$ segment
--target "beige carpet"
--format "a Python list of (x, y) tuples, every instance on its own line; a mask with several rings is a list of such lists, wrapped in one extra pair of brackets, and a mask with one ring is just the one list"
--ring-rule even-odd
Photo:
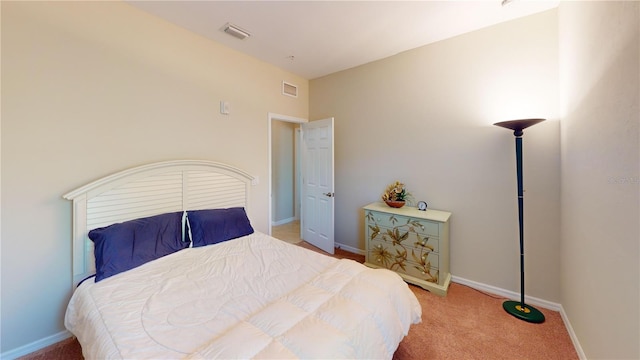
[[(439, 297), (411, 284), (410, 289), (415, 293), (422, 306), (422, 322), (412, 326), (408, 334), (400, 344), (393, 358), (395, 360), (429, 360), (503, 359), (507, 360), (542, 359), (572, 360), (578, 357), (559, 313), (539, 308), (545, 314), (546, 320), (543, 324), (531, 324), (517, 319), (506, 313), (502, 308), (503, 299), (492, 295), (483, 293), (460, 284), (451, 283), (447, 297)], [(26, 360), (83, 360), (80, 346), (75, 339), (69, 339), (22, 358)], [(335, 257), (352, 259), (360, 262), (364, 262), (364, 256), (336, 249)], [(306, 242), (299, 242), (299, 246), (322, 252)]]
[[(422, 323), (412, 326), (407, 337), (401, 342), (393, 358), (395, 360), (422, 360), (503, 359), (508, 360), (519, 359), (572, 360), (578, 357), (558, 312), (539, 309), (545, 314), (546, 320), (543, 324), (530, 324), (512, 317), (503, 310), (501, 305), (502, 301), (459, 284), (452, 283), (448, 294), (445, 298), (434, 295), (418, 287), (410, 286), (420, 302), (423, 310)], [(27, 360), (82, 360), (81, 348), (75, 339), (70, 339), (23, 358)]]
[(415, 286), (410, 286), (423, 307), (422, 323), (413, 326), (408, 335), (401, 343), (394, 356), (394, 360), (419, 359), (457, 360), (462, 359), (503, 359), (507, 360), (518, 359), (549, 359), (568, 360), (579, 359), (559, 312), (539, 308), (545, 316), (545, 322), (541, 324), (532, 324), (515, 318), (504, 311), (502, 307), (503, 298), (490, 295), (456, 283), (451, 283), (447, 297), (439, 297)]

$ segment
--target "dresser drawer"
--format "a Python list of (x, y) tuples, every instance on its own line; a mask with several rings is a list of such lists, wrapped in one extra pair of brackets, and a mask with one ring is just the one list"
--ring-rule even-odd
[(376, 224), (383, 227), (393, 228), (395, 227), (402, 226), (407, 228), (411, 228), (411, 231), (424, 235), (438, 237), (439, 235), (439, 223), (422, 219), (407, 217), (399, 215), (370, 211), (366, 216), (366, 223), (372, 225)]
[(409, 262), (405, 270), (400, 270), (397, 272), (403, 273), (428, 282), (439, 284), (439, 269), (434, 267), (427, 267), (415, 263)]
[[(413, 255), (410, 249), (405, 254), (401, 249), (399, 253), (383, 244), (377, 244), (372, 247), (367, 255), (366, 263), (375, 265), (389, 269), (399, 273), (408, 275), (423, 281), (439, 284), (439, 273), (438, 264), (439, 258), (438, 254), (430, 253), (425, 253), (421, 255), (414, 252)], [(423, 259), (419, 263), (414, 260), (414, 254), (418, 260)]]
[[(435, 252), (439, 252), (439, 238), (410, 231), (410, 229), (404, 227), (390, 228), (379, 226), (376, 224), (368, 224), (367, 227), (366, 236), (368, 241), (372, 241), (387, 242), (391, 245), (394, 239), (398, 239), (403, 246), (408, 247), (415, 248), (419, 250), (429, 250)], [(406, 239), (402, 240), (405, 235)]]
[[(395, 270), (401, 266), (396, 264), (392, 269), (390, 266), (395, 263), (411, 262), (418, 266), (420, 263), (429, 264), (431, 268), (439, 268), (439, 254), (434, 252), (405, 247), (389, 242), (374, 240), (370, 242), (370, 246), (366, 255), (366, 261)], [(389, 266), (384, 265), (389, 263)]]

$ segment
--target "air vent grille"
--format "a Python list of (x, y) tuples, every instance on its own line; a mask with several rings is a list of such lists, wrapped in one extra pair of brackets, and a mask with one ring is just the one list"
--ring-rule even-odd
[(241, 40), (248, 38), (248, 37), (252, 35), (247, 31), (233, 24), (229, 23), (228, 23), (223, 27), (223, 31), (228, 34), (232, 36)]
[(298, 87), (295, 85), (283, 81), (282, 84), (282, 94), (294, 97), (298, 97)]

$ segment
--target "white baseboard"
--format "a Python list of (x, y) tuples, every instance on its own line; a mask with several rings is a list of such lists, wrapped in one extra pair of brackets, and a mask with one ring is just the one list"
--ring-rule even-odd
[(334, 243), (334, 246), (337, 248), (353, 253), (363, 255), (365, 255), (365, 251), (360, 249), (349, 246), (339, 243)]
[[(454, 276), (452, 276), (452, 281), (479, 290), (502, 296), (511, 300), (520, 300), (521, 296), (520, 293), (518, 293), (493, 286)], [(555, 311), (560, 311), (561, 307), (560, 304), (537, 298), (528, 296), (525, 295), (525, 302), (532, 305)]]
[[(582, 348), (566, 314), (561, 304), (552, 302), (534, 297), (530, 297), (525, 294), (525, 303), (550, 310), (559, 312), (577, 353), (580, 359), (586, 360), (587, 358)], [(452, 276), (452, 281), (481, 291), (490, 293), (504, 297), (516, 301), (521, 299), (520, 293), (518, 293), (493, 286), (454, 276)]]
[(587, 360), (587, 357), (583, 350), (579, 341), (573, 329), (566, 313), (561, 304), (560, 314), (574, 346), (578, 355), (581, 360)]
[(290, 218), (289, 218), (277, 221), (272, 221), (272, 226), (277, 226), (289, 223), (290, 222), (297, 220), (297, 218), (296, 217), (292, 217)]
[(47, 337), (0, 354), (0, 359), (7, 360), (12, 360), (29, 354), (42, 349), (46, 347), (62, 341), (67, 339), (73, 336), (69, 331), (66, 330)]

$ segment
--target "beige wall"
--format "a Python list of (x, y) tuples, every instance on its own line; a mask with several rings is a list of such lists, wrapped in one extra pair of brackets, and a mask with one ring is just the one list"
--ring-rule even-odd
[[(262, 178), (253, 194), (256, 205), (250, 215), (258, 230), (268, 231), (268, 167), (266, 151), (250, 151), (267, 148), (267, 112), (316, 119), (335, 115), (336, 167), (336, 242), (364, 249), (361, 206), (378, 199), (383, 188), (394, 179), (404, 180), (417, 199), (425, 199), (431, 207), (453, 211), (451, 234), (453, 275), (506, 289), (519, 291), (513, 135), (489, 124), (511, 118), (542, 116), (550, 120), (524, 132), (527, 275), (527, 294), (562, 303), (588, 358), (639, 358), (639, 229), (638, 8), (638, 2), (564, 2), (555, 10), (491, 27), (312, 81), (310, 101), (307, 81), (184, 31), (120, 3), (2, 3), (2, 117), (0, 145), (2, 179), (1, 236), (1, 353), (63, 332), (62, 316), (71, 291), (71, 207), (60, 195), (80, 185), (123, 168), (165, 159), (202, 158), (228, 162)], [(279, 95), (282, 79), (300, 85), (299, 99)], [(231, 116), (218, 115), (219, 100), (231, 102)]]
[(514, 137), (510, 131), (493, 126), (494, 121), (543, 116), (549, 120), (526, 131), (524, 137), (525, 213), (526, 274), (527, 294), (554, 302), (560, 301), (559, 228), (559, 146), (557, 50), (557, 12), (553, 10), (477, 31), (402, 53), (392, 57), (310, 81), (310, 119), (335, 116), (336, 242), (364, 250), (363, 206), (378, 199), (386, 185), (397, 179), (404, 182), (417, 200), (426, 200), (431, 208), (451, 211), (451, 272), (455, 276), (519, 292), (519, 260)]
[(588, 359), (640, 359), (640, 250), (639, 246), (640, 156), (639, 136), (640, 110), (640, 7), (638, 2), (612, 2), (562, 2), (559, 9), (560, 29), (560, 64), (562, 83), (562, 120), (561, 124), (562, 162), (562, 248), (561, 265), (562, 303)]
[[(2, 2), (2, 221), (2, 313), (2, 340), (0, 352), (6, 352), (63, 331), (62, 317), (71, 292), (71, 204), (60, 196), (90, 181), (122, 169), (160, 160), (191, 158), (226, 162), (259, 177), (261, 181), (252, 191), (253, 206), (249, 215), (257, 229), (268, 232), (268, 188), (267, 129), (269, 112), (306, 118), (308, 114), (308, 81), (207, 40), (118, 2)], [(282, 96), (280, 87), (283, 79), (299, 85), (299, 98)], [(219, 103), (222, 99), (231, 103), (231, 115), (219, 115)]]

